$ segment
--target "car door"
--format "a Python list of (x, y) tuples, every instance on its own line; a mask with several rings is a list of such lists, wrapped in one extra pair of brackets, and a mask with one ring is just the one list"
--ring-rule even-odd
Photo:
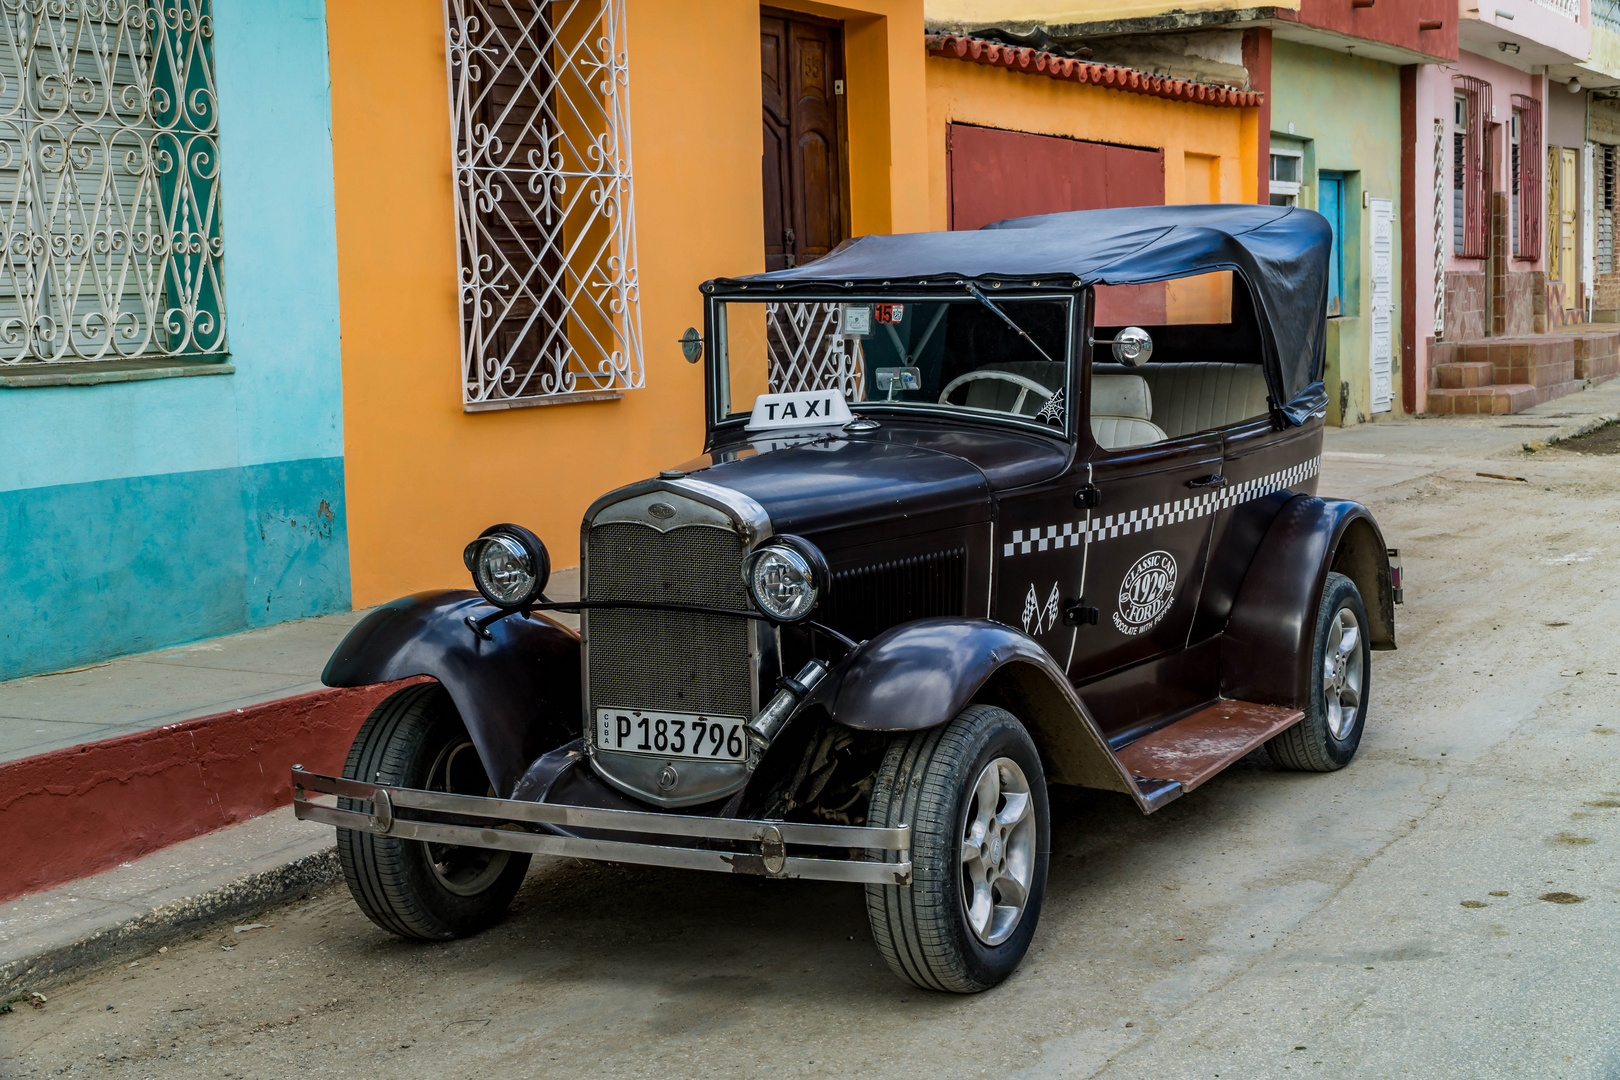
[(1076, 627), (1064, 624), (1063, 609), (1082, 597), (1085, 571), (1085, 535), (1090, 522), (1089, 510), (1077, 505), (1076, 494), (1085, 484), (1088, 468), (1082, 461), (1059, 476), (1039, 484), (1007, 492), (998, 497), (994, 545), (995, 561), (993, 619), (1022, 629), (1042, 645), (1060, 668), (1069, 662), (1076, 637)]
[(1095, 501), (1086, 530), (1084, 586), (1086, 606), (1096, 608), (1096, 623), (1080, 627), (1070, 664), (1069, 676), (1078, 684), (1186, 647), (1202, 588), (1215, 511), (1220, 501), (1221, 447), (1218, 432), (1119, 451), (1094, 448), (1091, 458), (1091, 481)]

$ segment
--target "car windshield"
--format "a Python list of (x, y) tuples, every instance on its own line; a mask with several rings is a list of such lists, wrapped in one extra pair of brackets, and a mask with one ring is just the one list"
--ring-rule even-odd
[(889, 298), (838, 301), (728, 300), (716, 302), (714, 355), (717, 368), (717, 421), (750, 415), (760, 394), (837, 390), (852, 408), (950, 410), (1009, 417), (1066, 430), (1069, 350), (1072, 298), (1015, 299), (990, 296), (989, 303), (971, 297), (915, 301)]

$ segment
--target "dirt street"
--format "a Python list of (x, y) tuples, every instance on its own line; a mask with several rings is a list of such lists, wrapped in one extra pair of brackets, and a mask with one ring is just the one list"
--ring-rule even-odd
[(49, 993), (45, 1006), (0, 1016), (0, 1074), (183, 1078), (674, 1077), (934, 1076), (947, 1077), (1612, 1077), (1620, 1074), (1620, 863), (1620, 457), (1554, 450), (1528, 456), (1447, 434), (1487, 430), (1427, 423), (1330, 436), (1322, 491), (1366, 500), (1407, 562), (1407, 604), (1399, 610), (1400, 652), (1374, 654), (1372, 713), (1359, 759), (1339, 774), (1278, 772), (1261, 753), (1147, 819), (1119, 795), (1059, 791), (1050, 887), (1036, 945), (1020, 973), (1000, 989), (972, 998), (923, 993), (897, 982), (874, 951), (857, 888), (538, 860), (509, 920), (474, 940), (431, 946), (401, 943), (369, 924), (342, 888), (259, 916), (262, 929), (225, 929)]

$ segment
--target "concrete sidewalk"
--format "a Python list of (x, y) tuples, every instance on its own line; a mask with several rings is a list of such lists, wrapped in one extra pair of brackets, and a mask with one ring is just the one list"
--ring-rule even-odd
[[(298, 822), (282, 810), (172, 846), (111, 871), (0, 904), (0, 987), (43, 986), (71, 969), (153, 950), (162, 943), (337, 880), (330, 829)], [(37, 724), (79, 724), (83, 731), (129, 731), (242, 707), (273, 693), (314, 686), (327, 656), (358, 613), (278, 627), (120, 661), (80, 672), (0, 683), (0, 716), (26, 702), (23, 714), (49, 714)], [(1353, 499), (1435, 473), (1461, 480), (1502, 483), (1481, 473), (1521, 476), (1534, 472), (1535, 458), (1523, 446), (1570, 436), (1620, 415), (1620, 379), (1512, 416), (1400, 420), (1326, 432), (1321, 492)], [(577, 572), (560, 572), (550, 594), (577, 597)], [(41, 733), (59, 741), (80, 729), (62, 728)], [(176, 694), (164, 699), (165, 685)]]
[[(0, 762), (245, 708), (321, 690), (320, 675), (328, 658), (350, 628), (371, 609), (367, 609), (286, 623), (62, 672), (0, 682)], [(578, 598), (578, 570), (573, 568), (556, 572), (547, 594), (558, 600)], [(558, 614), (559, 619), (577, 627), (577, 617)]]

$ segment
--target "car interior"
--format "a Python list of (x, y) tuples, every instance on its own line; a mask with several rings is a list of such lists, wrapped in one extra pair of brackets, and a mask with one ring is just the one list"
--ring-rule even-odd
[[(1268, 413), (1268, 390), (1261, 361), (1262, 347), (1255, 311), (1248, 290), (1239, 281), (1231, 291), (1231, 318), (1226, 322), (1143, 325), (1154, 342), (1151, 360), (1138, 368), (1099, 360), (1109, 355), (1107, 345), (1096, 346), (1091, 385), (1091, 426), (1098, 445), (1107, 450), (1129, 449), (1208, 430), (1228, 427)], [(1112, 339), (1125, 325), (1096, 326), (1093, 337), (1100, 342)]]

